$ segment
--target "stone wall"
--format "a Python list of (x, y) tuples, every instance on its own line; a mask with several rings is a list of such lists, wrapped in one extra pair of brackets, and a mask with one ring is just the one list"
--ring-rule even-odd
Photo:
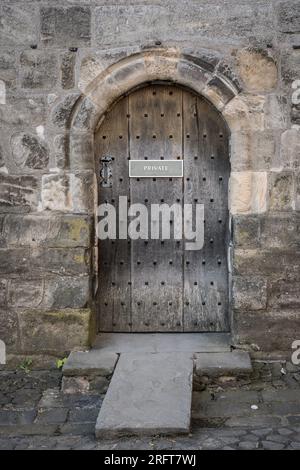
[(266, 352), (289, 351), (300, 327), (300, 249), (299, 226), (300, 194), (300, 106), (294, 98), (300, 77), (300, 6), (298, 1), (264, 0), (188, 0), (184, 2), (165, 0), (120, 0), (114, 3), (104, 0), (35, 0), (2, 0), (0, 6), (0, 338), (5, 340), (10, 353), (61, 353), (74, 347), (87, 345), (94, 330), (92, 289), (93, 279), (93, 224), (95, 181), (93, 154), (93, 136), (95, 125), (112, 101), (133, 86), (149, 80), (166, 79), (190, 86), (211, 100), (223, 114), (231, 130), (231, 179), (230, 204), (233, 223), (232, 274), (232, 326), (236, 343)]

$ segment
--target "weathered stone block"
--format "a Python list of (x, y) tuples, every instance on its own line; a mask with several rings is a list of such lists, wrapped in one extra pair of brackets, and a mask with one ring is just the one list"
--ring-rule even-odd
[(292, 281), (288, 279), (283, 278), (275, 281), (270, 282), (268, 290), (268, 303), (269, 307), (277, 308), (282, 309), (299, 309), (300, 305), (300, 298), (299, 294), (300, 290), (300, 281)]
[(293, 81), (299, 79), (300, 59), (300, 49), (292, 49), (289, 47), (282, 49), (281, 56), (281, 76), (284, 84), (289, 87), (289, 92), (292, 92), (291, 85)]
[(47, 248), (43, 249), (32, 249), (30, 253), (30, 271), (33, 276), (47, 274), (74, 275), (72, 276), (88, 274), (90, 270), (90, 251), (83, 248)]
[(113, 372), (118, 359), (118, 355), (116, 353), (103, 351), (95, 349), (87, 352), (77, 351), (71, 352), (69, 357), (63, 368), (63, 376), (111, 376)]
[(270, 210), (275, 211), (282, 211), (289, 210), (293, 209), (293, 173), (285, 171), (287, 172), (273, 172), (269, 174), (269, 206)]
[(49, 210), (78, 213), (92, 213), (93, 209), (94, 193), (95, 182), (94, 181), (94, 176), (92, 172), (84, 172), (86, 173), (66, 174), (54, 174), (44, 175), (42, 179), (42, 210)]
[(240, 277), (235, 277), (233, 281), (233, 306), (235, 310), (261, 310), (266, 308), (267, 304), (267, 283), (265, 279), (260, 278), (256, 277), (252, 278)]
[(272, 215), (261, 217), (260, 228), (260, 237), (261, 245), (265, 248), (280, 248), (285, 249), (289, 248), (294, 249), (300, 248), (299, 229), (299, 215), (292, 213), (286, 213), (288, 214)]
[(243, 172), (232, 172), (230, 178), (229, 202), (230, 212), (233, 214), (258, 214), (266, 211), (267, 180), (267, 173), (263, 172), (241, 171)]
[(36, 210), (38, 203), (38, 196), (39, 184), (37, 179), (33, 176), (8, 176), (10, 175), (0, 173), (0, 212), (28, 212), (32, 210)]
[(30, 269), (29, 265), (30, 261), (30, 253), (29, 249), (24, 249), (16, 248), (14, 249), (0, 249), (0, 275), (21, 275), (27, 273)]
[(0, 279), (0, 307), (5, 307), (7, 304), (7, 282), (9, 282), (5, 279)]
[(281, 2), (278, 8), (278, 15), (279, 31), (290, 34), (300, 32), (300, 4), (296, 1), (284, 1), (286, 2)]
[(246, 89), (249, 91), (268, 92), (275, 88), (277, 83), (277, 68), (273, 58), (268, 55), (265, 51), (260, 51), (248, 49), (241, 49), (237, 55), (238, 67), (239, 73)]
[(295, 209), (298, 211), (300, 211), (300, 173), (299, 173), (295, 175)]
[(61, 85), (63, 89), (70, 89), (74, 88), (75, 84), (75, 74), (76, 54), (73, 52), (67, 52), (62, 55), (61, 62)]
[(276, 137), (272, 131), (268, 131), (247, 132), (238, 131), (231, 134), (231, 154), (230, 158), (232, 171), (235, 172), (247, 170), (267, 170), (279, 165), (276, 150)]
[(64, 247), (68, 248), (75, 247), (89, 247), (91, 243), (92, 223), (90, 218), (86, 216), (66, 215), (50, 215), (43, 213), (37, 215), (7, 215), (5, 219), (4, 234), (6, 241), (9, 246), (35, 246), (58, 247)]
[(74, 277), (67, 277), (58, 276), (47, 279), (24, 280), (16, 279), (9, 280), (8, 295), (8, 302), (11, 307), (16, 308), (38, 308), (50, 310), (54, 309), (77, 308), (84, 308), (88, 305), (90, 298), (90, 282), (88, 276)]
[(277, 130), (283, 130), (287, 128), (289, 121), (290, 102), (285, 95), (281, 95), (273, 94), (269, 94), (266, 99), (265, 108), (265, 128), (276, 131)]
[(290, 355), (292, 342), (295, 340), (295, 332), (299, 331), (299, 310), (282, 310), (274, 310), (263, 312), (236, 312), (234, 327), (234, 337), (236, 343), (245, 344), (255, 344), (259, 347), (261, 351), (274, 353), (277, 351), (288, 352)]
[(19, 340), (18, 321), (17, 314), (9, 309), (4, 308), (0, 307), (0, 339), (5, 342), (6, 348), (6, 352), (9, 353), (17, 352), (19, 348)]
[(43, 89), (48, 90), (53, 88), (56, 84), (58, 77), (57, 55), (53, 52), (34, 50), (24, 51), (21, 55), (20, 59), (21, 69), (21, 85), (23, 88), (34, 89)]
[(235, 246), (239, 247), (248, 248), (258, 248), (260, 245), (260, 218), (251, 216), (233, 216), (233, 238)]
[(73, 108), (75, 104), (79, 97), (80, 94), (74, 93), (68, 95), (60, 102), (55, 105), (51, 115), (51, 121), (53, 125), (59, 128), (70, 128), (70, 121), (72, 113)]
[(70, 153), (69, 151), (70, 168), (72, 171), (77, 170), (90, 170), (94, 169), (95, 165), (94, 148), (94, 143), (92, 133), (80, 133), (76, 131), (72, 133), (70, 140)]
[(33, 170), (37, 169), (41, 170), (47, 168), (49, 161), (49, 149), (47, 144), (37, 136), (32, 134), (23, 132), (12, 135), (11, 142), (12, 152), (16, 166), (19, 168), (31, 169)]
[(45, 46), (58, 46), (62, 47), (71, 46), (73, 47), (86, 46), (90, 45), (91, 31), (91, 15), (90, 8), (85, 6), (71, 6), (66, 8), (56, 7), (41, 7), (41, 37), (42, 41)]
[(9, 89), (14, 89), (16, 86), (17, 75), (16, 60), (15, 55), (13, 51), (4, 51), (0, 53), (0, 80), (2, 80)]
[(45, 352), (61, 353), (69, 351), (75, 347), (85, 347), (89, 345), (89, 329), (91, 318), (91, 311), (88, 309), (66, 309), (59, 311), (25, 310), (18, 312), (21, 346), (23, 352), (29, 353), (38, 351)]
[[(281, 136), (281, 153), (280, 153), (282, 165), (285, 168), (300, 168), (300, 129), (287, 129)], [(300, 70), (300, 63), (299, 68)]]
[(234, 259), (233, 263), (234, 267), (234, 274), (242, 276), (262, 276), (266, 275), (269, 276), (281, 274), (287, 269), (293, 266), (300, 266), (300, 252), (294, 250), (288, 251), (280, 249), (266, 250), (246, 250), (236, 249), (234, 252)]
[(20, 96), (13, 95), (8, 97), (6, 105), (0, 106), (0, 121), (1, 125), (16, 126), (28, 126), (28, 122), (33, 127), (43, 125), (46, 121), (46, 106), (44, 97), (36, 96), (29, 98), (24, 98)]
[(37, 12), (35, 7), (31, 4), (21, 3), (23, 4), (12, 4), (12, 2), (7, 3), (2, 5), (0, 9), (1, 22), (0, 25), (0, 45), (3, 46), (9, 45), (16, 46), (21, 46), (35, 44), (37, 43), (37, 30), (36, 26), (37, 22)]

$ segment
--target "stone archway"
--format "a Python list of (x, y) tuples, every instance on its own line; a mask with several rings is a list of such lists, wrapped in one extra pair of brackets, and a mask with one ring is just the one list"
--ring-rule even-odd
[[(53, 109), (52, 119), (61, 119), (64, 134), (57, 137), (65, 148), (63, 168), (59, 175), (45, 176), (45, 184), (55, 179), (69, 195), (65, 199), (72, 212), (93, 214), (96, 203), (96, 185), (94, 161), (94, 132), (111, 106), (125, 94), (136, 88), (155, 81), (165, 81), (184, 86), (204, 97), (221, 113), (230, 130), (231, 136), (231, 172), (229, 196), (230, 215), (261, 213), (266, 211), (267, 175), (266, 171), (253, 171), (251, 159), (253, 150), (251, 146), (251, 134), (263, 127), (264, 113), (264, 101), (262, 96), (244, 94), (236, 81), (221, 73), (219, 67), (206, 56), (187, 55), (173, 49), (155, 49), (142, 52), (123, 59), (103, 70), (92, 80), (85, 84), (81, 94), (69, 95)], [(44, 208), (57, 207), (57, 202), (47, 201), (47, 193), (42, 203)], [(97, 259), (97, 249), (93, 257)]]

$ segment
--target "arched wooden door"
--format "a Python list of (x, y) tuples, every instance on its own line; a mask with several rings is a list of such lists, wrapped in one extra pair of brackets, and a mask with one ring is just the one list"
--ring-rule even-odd
[[(227, 128), (219, 113), (204, 99), (186, 90), (168, 85), (152, 85), (133, 92), (119, 101), (107, 115), (96, 135), (96, 151), (99, 197), (99, 204), (106, 202), (117, 205), (119, 196), (127, 196), (128, 204), (143, 203), (150, 207), (151, 203), (203, 203), (205, 207), (205, 246), (199, 251), (186, 251), (184, 240), (138, 240), (120, 239), (99, 241), (99, 278), (98, 295), (99, 331), (134, 332), (173, 332), (228, 331), (228, 265), (227, 261), (228, 235), (228, 182), (230, 170)], [(129, 178), (129, 164), (130, 160), (170, 160), (183, 159), (184, 165), (183, 178)]]

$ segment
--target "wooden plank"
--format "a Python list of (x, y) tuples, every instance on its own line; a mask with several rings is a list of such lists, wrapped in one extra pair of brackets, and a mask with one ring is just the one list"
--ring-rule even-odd
[(184, 252), (184, 331), (226, 331), (228, 327), (228, 278), (227, 253), (228, 199), (228, 188), (229, 166), (226, 127), (216, 111), (204, 99), (198, 98), (190, 93), (186, 93), (184, 97), (183, 111), (185, 172), (184, 177), (184, 202), (193, 204), (202, 203), (205, 208), (205, 240), (203, 249), (199, 251)]
[[(130, 268), (131, 262), (130, 243), (126, 240), (103, 240), (99, 242), (99, 285), (98, 292), (99, 326), (100, 331), (131, 331), (131, 277)], [(99, 194), (98, 194), (99, 204), (107, 202), (118, 208), (118, 199), (120, 195), (129, 196), (128, 159), (129, 155), (128, 134), (128, 98), (126, 97), (117, 103), (105, 119), (96, 136), (96, 157)], [(99, 176), (101, 169), (101, 158), (106, 155), (112, 156), (112, 188), (101, 187)]]
[[(182, 243), (172, 240), (132, 240), (132, 317), (134, 331), (182, 331)], [(141, 90), (129, 96), (130, 122), (130, 155), (132, 159), (162, 159), (166, 160), (182, 158), (182, 91), (176, 87), (161, 86), (155, 85)], [(131, 178), (131, 200), (135, 203), (146, 203), (149, 208), (154, 204), (172, 204), (178, 201), (182, 204), (182, 178), (159, 178), (155, 179), (141, 178)]]

